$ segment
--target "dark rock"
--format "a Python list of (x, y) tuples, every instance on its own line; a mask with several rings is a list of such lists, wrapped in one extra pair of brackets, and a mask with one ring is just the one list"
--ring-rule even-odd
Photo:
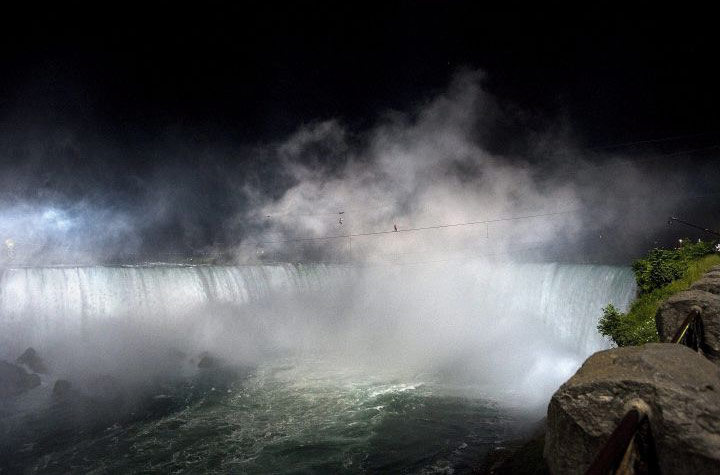
[(0, 361), (0, 397), (5, 397), (18, 395), (40, 385), (40, 377), (36, 374), (29, 374), (23, 367), (4, 361)]
[(206, 352), (204, 352), (200, 355), (200, 359), (198, 363), (198, 368), (205, 369), (216, 368), (220, 366), (220, 361), (215, 357)]
[(709, 277), (706, 275), (693, 283), (690, 287), (690, 290), (699, 290), (711, 293), (716, 295), (720, 295), (720, 278)]
[(544, 453), (550, 472), (556, 475), (584, 473), (632, 404), (640, 400), (648, 409), (651, 430), (661, 472), (671, 474), (720, 473), (720, 369), (702, 356), (683, 345), (655, 343), (642, 346), (618, 348), (595, 353), (583, 365), (552, 397), (548, 410), (548, 424)]
[(58, 379), (55, 383), (53, 389), (53, 397), (61, 398), (65, 397), (69, 395), (71, 391), (71, 384), (69, 381), (62, 379)]
[(699, 342), (699, 350), (710, 359), (720, 363), (720, 296), (701, 290), (690, 290), (675, 294), (660, 306), (656, 315), (656, 324), (659, 336), (661, 341), (669, 342), (683, 323), (690, 312), (692, 307), (697, 305), (701, 310), (700, 322), (697, 328), (699, 334), (695, 335)]
[(47, 368), (44, 362), (33, 348), (29, 347), (23, 353), (16, 361), (17, 364), (23, 364), (27, 366), (30, 370), (36, 373), (47, 373)]

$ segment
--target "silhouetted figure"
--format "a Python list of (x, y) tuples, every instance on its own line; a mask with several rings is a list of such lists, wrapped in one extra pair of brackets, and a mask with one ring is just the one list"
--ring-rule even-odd
[(340, 217), (339, 222), (340, 225), (343, 225), (343, 217)]
[(397, 232), (398, 230), (397, 226), (398, 225), (394, 224), (394, 231)]

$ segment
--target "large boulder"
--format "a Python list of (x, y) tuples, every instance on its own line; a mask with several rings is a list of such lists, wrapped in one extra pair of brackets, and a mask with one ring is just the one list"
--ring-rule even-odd
[(0, 361), (0, 398), (18, 395), (40, 385), (40, 377), (36, 374), (29, 374), (23, 367), (4, 361)]
[(698, 340), (701, 352), (711, 360), (720, 363), (720, 296), (701, 290), (689, 290), (675, 294), (662, 304), (656, 314), (656, 324), (659, 336), (661, 341), (669, 342), (684, 322), (693, 307), (699, 307), (701, 311)]
[(54, 398), (64, 398), (71, 394), (72, 388), (71, 384), (68, 380), (62, 379), (58, 379), (54, 384), (52, 394)]
[(551, 473), (558, 475), (584, 473), (632, 404), (641, 401), (649, 410), (650, 426), (661, 472), (671, 474), (720, 473), (720, 369), (699, 354), (684, 346), (675, 344), (653, 343), (638, 347), (618, 348), (595, 353), (583, 365), (552, 397), (548, 410), (548, 423), (544, 453)]
[(25, 350), (21, 356), (17, 358), (16, 363), (24, 365), (28, 367), (32, 372), (39, 373), (47, 373), (47, 367), (42, 359), (32, 347), (30, 347)]

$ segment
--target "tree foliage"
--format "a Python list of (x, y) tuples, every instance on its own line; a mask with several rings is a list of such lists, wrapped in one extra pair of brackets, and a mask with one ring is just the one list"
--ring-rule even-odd
[(617, 339), (625, 340), (620, 337), (619, 331), (622, 324), (622, 319), (626, 315), (621, 312), (612, 304), (609, 304), (602, 309), (603, 315), (598, 322), (597, 329), (601, 335), (611, 338), (619, 346), (626, 346)]

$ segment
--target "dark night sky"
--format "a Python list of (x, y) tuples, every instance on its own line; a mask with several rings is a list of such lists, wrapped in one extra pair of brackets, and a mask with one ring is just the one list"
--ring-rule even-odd
[[(94, 182), (107, 195), (133, 187), (130, 176), (141, 180), (166, 165), (198, 166), (202, 158), (185, 150), (215, 150), (222, 166), (237, 167), (255, 159), (245, 154), (224, 151), (281, 140), (306, 122), (336, 118), (353, 130), (367, 129), (389, 110), (410, 111), (445, 89), (454, 74), (464, 69), (484, 71), (483, 87), (497, 99), (498, 107), (519, 111), (490, 131), (488, 146), (499, 152), (513, 151), (523, 135), (560, 120), (572, 125), (572, 133), (584, 148), (672, 136), (705, 133), (668, 144), (668, 151), (713, 145), (720, 141), (720, 116), (716, 113), (720, 100), (720, 68), (716, 68), (717, 45), (714, 16), (698, 11), (685, 13), (674, 11), (655, 17), (608, 9), (573, 15), (563, 12), (487, 12), (476, 5), (481, 2), (336, 2), (332, 5), (313, 2), (236, 2), (229, 6), (176, 7), (134, 9), (121, 3), (107, 10), (35, 10), (4, 18), (0, 38), (0, 167), (17, 173), (18, 163), (29, 158), (28, 143), (70, 133), (78, 143), (74, 152), (53, 143), (41, 155), (12, 192), (5, 191), (3, 197), (38, 194), (42, 188), (67, 196), (92, 194)], [(85, 184), (72, 190), (62, 175), (86, 176)], [(222, 198), (213, 197), (206, 206), (222, 205)]]
[(566, 114), (589, 145), (716, 130), (719, 72), (713, 65), (717, 45), (711, 16), (698, 12), (655, 18), (623, 12), (594, 12), (569, 18), (552, 11), (543, 14), (487, 13), (467, 2), (424, 2), (384, 2), (375, 7), (365, 2), (341, 2), (331, 7), (311, 2), (251, 2), (196, 11), (106, 11), (90, 19), (68, 12), (40, 12), (5, 21), (14, 27), (3, 30), (0, 64), (0, 117), (31, 125), (52, 126), (68, 121), (79, 127), (142, 141), (170, 127), (195, 131), (205, 139), (229, 137), (243, 142), (272, 139), (290, 132), (301, 122), (337, 116), (352, 124), (363, 124), (387, 109), (406, 110), (446, 86), (451, 74), (460, 67), (479, 68), (487, 73), (486, 86), (492, 93), (543, 117)]

